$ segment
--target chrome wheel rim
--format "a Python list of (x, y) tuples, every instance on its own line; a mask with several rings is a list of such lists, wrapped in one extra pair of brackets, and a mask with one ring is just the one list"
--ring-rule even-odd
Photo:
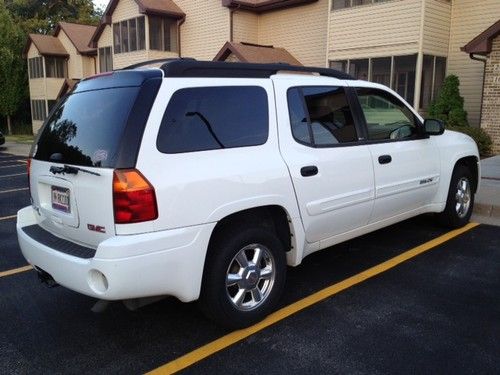
[(226, 289), (227, 295), (233, 306), (240, 311), (247, 311), (255, 309), (264, 303), (271, 293), (275, 280), (275, 261), (269, 249), (261, 244), (251, 244), (241, 249), (233, 258), (230, 263), (226, 273)]
[(457, 189), (455, 197), (456, 199), (456, 204), (455, 209), (457, 214), (459, 218), (464, 218), (469, 211), (471, 199), (471, 192), (470, 183), (468, 179), (464, 177), (459, 179), (457, 185)]

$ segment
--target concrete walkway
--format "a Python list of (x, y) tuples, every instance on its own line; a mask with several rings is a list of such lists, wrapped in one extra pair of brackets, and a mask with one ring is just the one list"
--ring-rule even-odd
[(31, 148), (31, 144), (12, 142), (5, 142), (5, 144), (1, 145), (0, 148), (0, 152), (4, 152), (12, 155), (28, 157)]

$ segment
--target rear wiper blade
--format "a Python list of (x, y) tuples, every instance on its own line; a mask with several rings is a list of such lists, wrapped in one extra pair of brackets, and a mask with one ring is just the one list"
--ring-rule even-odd
[(79, 171), (97, 176), (100, 176), (100, 174), (96, 172), (90, 171), (82, 168), (66, 165), (62, 166), (64, 167), (51, 166), (50, 169), (49, 169), (51, 173), (56, 174), (78, 174)]

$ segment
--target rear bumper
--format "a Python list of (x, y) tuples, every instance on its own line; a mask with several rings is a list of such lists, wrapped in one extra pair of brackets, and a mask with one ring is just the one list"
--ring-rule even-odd
[(92, 297), (107, 300), (116, 300), (164, 295), (172, 295), (185, 302), (196, 300), (199, 296), (207, 246), (215, 223), (151, 233), (113, 237), (100, 243), (93, 258), (86, 259), (66, 254), (44, 245), (28, 235), (23, 228), (37, 223), (32, 207), (25, 207), (17, 213), (17, 231), (20, 248), (24, 256), (30, 264), (43, 270), (51, 275), (57, 283), (70, 289)]

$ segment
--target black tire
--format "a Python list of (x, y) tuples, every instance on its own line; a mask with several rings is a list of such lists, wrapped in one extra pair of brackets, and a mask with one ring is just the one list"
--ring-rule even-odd
[[(474, 201), (474, 193), (473, 189), (474, 181), (474, 177), (468, 167), (464, 165), (457, 165), (454, 169), (449, 188), (445, 210), (437, 216), (441, 224), (450, 228), (458, 228), (466, 225), (469, 221), (473, 211)], [(466, 210), (459, 212), (460, 210), (456, 207), (460, 204), (458, 187), (459, 181), (467, 181), (470, 193), (469, 196), (469, 203)]]
[[(211, 244), (206, 259), (199, 304), (201, 309), (208, 318), (223, 326), (232, 329), (243, 328), (251, 325), (261, 320), (275, 309), (283, 291), (286, 277), (286, 258), (282, 243), (274, 233), (265, 228), (256, 227), (239, 230), (233, 227), (220, 232)], [(273, 282), (262, 280), (256, 273), (248, 275), (253, 272), (251, 264), (244, 272), (239, 263), (235, 258), (237, 254), (255, 255), (254, 245), (259, 245), (261, 253), (270, 255), (270, 257), (263, 258), (259, 264), (264, 264), (271, 261), (274, 272)], [(245, 301), (249, 296), (251, 301), (245, 303), (250, 305), (255, 301), (253, 292), (245, 292), (239, 283), (228, 287), (226, 283), (226, 276), (235, 265), (247, 278), (243, 277), (241, 283), (256, 283), (255, 288), (267, 285), (263, 294), (266, 297), (253, 308), (244, 307)], [(241, 306), (237, 307), (231, 299), (237, 297), (232, 295), (240, 292), (245, 295)], [(259, 271), (258, 275), (263, 274), (271, 269), (268, 267)]]

